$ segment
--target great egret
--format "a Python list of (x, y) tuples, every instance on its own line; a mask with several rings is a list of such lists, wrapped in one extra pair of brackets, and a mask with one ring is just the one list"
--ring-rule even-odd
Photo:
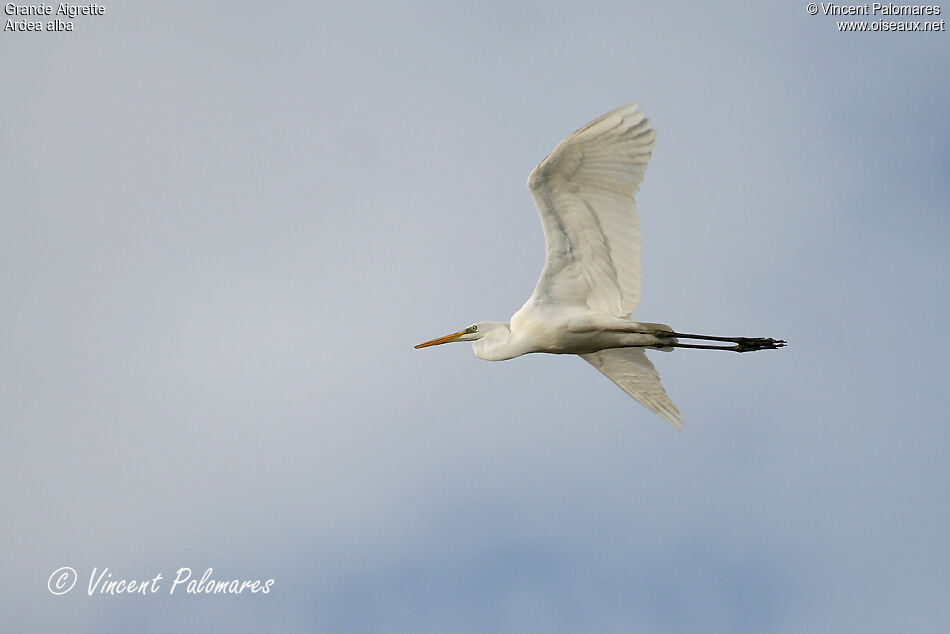
[[(530, 353), (577, 354), (595, 367), (636, 400), (680, 429), (684, 421), (662, 386), (658, 373), (645, 354), (644, 349), (701, 348), (742, 352), (780, 348), (787, 342), (768, 338), (725, 337), (680, 333), (665, 324), (632, 321), (632, 314), (640, 299), (641, 241), (635, 198), (654, 146), (655, 132), (635, 102), (608, 113), (568, 136), (531, 173), (527, 182), (541, 217), (546, 247), (546, 261), (533, 294), (508, 322), (479, 322), (460, 331), (414, 346), (420, 348), (458, 341), (472, 341), (476, 357), (493, 361), (506, 360)], [(734, 345), (686, 344), (681, 339), (728, 342)]]

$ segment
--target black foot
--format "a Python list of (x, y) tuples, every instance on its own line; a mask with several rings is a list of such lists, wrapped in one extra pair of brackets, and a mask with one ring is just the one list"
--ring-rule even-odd
[(741, 337), (736, 339), (737, 345), (730, 349), (740, 353), (745, 352), (762, 350), (767, 349), (776, 349), (786, 346), (785, 340), (777, 340), (770, 338), (749, 338)]

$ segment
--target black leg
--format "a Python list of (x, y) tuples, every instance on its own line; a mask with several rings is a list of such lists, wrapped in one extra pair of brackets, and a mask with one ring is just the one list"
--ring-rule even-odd
[(786, 341), (769, 338), (727, 337), (721, 337), (672, 332), (671, 335), (677, 338), (730, 342), (737, 344), (733, 346), (715, 346), (692, 344), (684, 344), (677, 343), (672, 346), (677, 347), (703, 349), (712, 349), (727, 350), (739, 352), (745, 352), (780, 348), (786, 345)]

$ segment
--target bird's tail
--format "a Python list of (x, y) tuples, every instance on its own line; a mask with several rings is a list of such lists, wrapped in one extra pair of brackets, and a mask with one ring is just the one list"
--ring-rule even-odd
[[(665, 324), (646, 322), (637, 322), (641, 325), (649, 329), (665, 332), (673, 333), (674, 331), (672, 327)], [(653, 349), (666, 352), (670, 352), (674, 349), (672, 345), (668, 346), (660, 346), (650, 347)], [(669, 338), (671, 345), (677, 342), (676, 338), (672, 337)]]

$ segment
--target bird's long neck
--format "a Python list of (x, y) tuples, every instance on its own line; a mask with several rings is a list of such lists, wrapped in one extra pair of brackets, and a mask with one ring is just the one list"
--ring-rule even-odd
[(511, 359), (522, 355), (527, 352), (517, 336), (511, 332), (510, 324), (506, 322), (495, 322), (491, 330), (482, 338), (473, 343), (473, 349), (476, 356), (482, 360), (497, 361)]

